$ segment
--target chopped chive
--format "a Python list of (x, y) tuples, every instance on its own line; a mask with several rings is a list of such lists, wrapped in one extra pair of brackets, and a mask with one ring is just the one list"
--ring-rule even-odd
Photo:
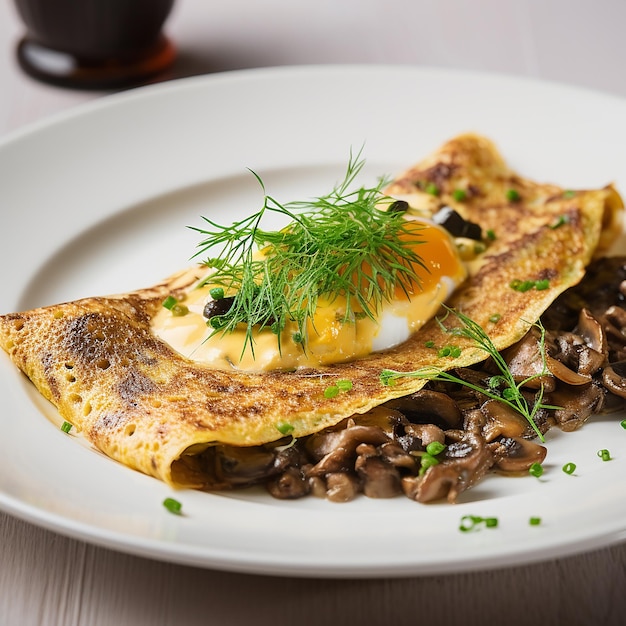
[(461, 518), (459, 529), (462, 532), (468, 532), (476, 530), (482, 523), (488, 528), (494, 528), (498, 526), (498, 519), (494, 517), (485, 518), (480, 516), (466, 515)]
[(434, 196), (438, 196), (440, 192), (439, 188), (434, 183), (430, 182), (428, 183), (427, 183), (424, 189), (426, 193), (427, 193)]
[(182, 317), (188, 314), (189, 313), (189, 309), (188, 308), (185, 304), (177, 303), (172, 307), (170, 308), (171, 312), (174, 317)]
[(529, 522), (530, 525), (533, 526), (537, 526), (541, 524), (541, 518), (539, 517), (530, 517)]
[(61, 430), (65, 433), (69, 433), (72, 428), (72, 424), (66, 421), (65, 420), (61, 426)]
[(570, 462), (565, 464), (562, 468), (563, 472), (570, 475), (573, 474), (576, 469), (576, 464)]
[(164, 301), (162, 302), (162, 306), (167, 309), (170, 310), (177, 304), (178, 300), (174, 297), (170, 295), (170, 296), (166, 297)]
[(556, 229), (560, 227), (569, 222), (569, 217), (566, 215), (560, 215), (550, 226), (551, 229)]
[(324, 392), (324, 397), (330, 399), (335, 397), (341, 392), (346, 392), (352, 389), (353, 384), (351, 380), (345, 379), (338, 379), (335, 384), (327, 387)]
[(459, 526), (459, 530), (463, 532), (468, 532), (474, 529), (478, 523), (482, 522), (482, 517), (467, 515), (462, 517)]
[(515, 279), (510, 283), (510, 287), (516, 291), (520, 292), (524, 292), (528, 291), (534, 287), (536, 281), (528, 280), (523, 281), (519, 279)]
[(294, 426), (288, 423), (284, 422), (280, 422), (275, 425), (277, 430), (283, 435), (287, 435), (293, 432), (294, 430)]
[(215, 287), (210, 289), (209, 293), (211, 297), (215, 300), (223, 299), (225, 295), (224, 289), (221, 287)]
[(609, 451), (606, 449), (602, 449), (597, 452), (597, 456), (601, 458), (603, 462), (604, 461), (608, 461), (611, 460), (611, 456)]
[(442, 452), (446, 447), (445, 445), (437, 441), (431, 441), (426, 447), (426, 452), (432, 456), (436, 456)]
[(508, 189), (506, 192), (506, 199), (511, 202), (515, 202), (520, 201), (521, 197), (518, 191), (514, 189)]
[(461, 354), (462, 350), (457, 346), (451, 345), (447, 345), (449, 346), (445, 346), (438, 351), (438, 357), (447, 357), (458, 358)]
[(529, 468), (529, 473), (533, 476), (538, 478), (542, 476), (544, 471), (543, 467), (540, 463), (534, 462)]
[(489, 229), (486, 231), (486, 235), (489, 240), (493, 241), (496, 239), (496, 235), (494, 230), (493, 229)]
[(624, 429), (626, 429), (626, 419), (620, 422), (621, 427)]
[(336, 385), (332, 385), (327, 387), (324, 391), (324, 397), (328, 399), (331, 399), (335, 397), (339, 394), (340, 390), (339, 389)]
[(497, 313), (495, 313), (489, 317), (489, 321), (494, 324), (498, 322), (501, 318), (501, 314)]
[(227, 319), (223, 316), (218, 316), (216, 315), (207, 320), (207, 325), (216, 330), (219, 330), (225, 327), (228, 323)]
[(548, 279), (532, 280), (525, 280), (515, 279), (510, 282), (509, 286), (516, 291), (523, 293), (528, 291), (534, 288), (539, 291), (549, 289), (550, 284)]
[(431, 467), (439, 464), (439, 460), (433, 456), (427, 453), (426, 453), (421, 456), (421, 463), (420, 467), (419, 474), (422, 475)]
[(486, 250), (486, 247), (484, 243), (480, 242), (476, 242), (474, 245), (474, 254), (480, 254)]
[(462, 202), (466, 200), (467, 198), (467, 194), (465, 190), (461, 189), (455, 189), (452, 193), (452, 198), (458, 202)]
[[(431, 340), (424, 342), (424, 346), (428, 348), (432, 348), (435, 346), (435, 342)], [(623, 427), (626, 428), (626, 425)], [(623, 421), (626, 422), (626, 420)]]
[(565, 190), (562, 195), (565, 198), (571, 198), (575, 197), (576, 193), (574, 190)]
[(182, 509), (182, 504), (178, 501), (172, 498), (167, 497), (163, 502), (163, 506), (171, 513), (177, 515), (181, 515)]

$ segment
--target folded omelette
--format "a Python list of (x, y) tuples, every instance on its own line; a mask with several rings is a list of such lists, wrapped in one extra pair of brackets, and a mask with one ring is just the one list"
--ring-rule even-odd
[[(419, 378), (400, 378), (393, 387), (381, 384), (381, 370), (412, 371), (428, 365), (446, 370), (483, 361), (487, 355), (466, 339), (454, 337), (461, 349), (456, 357), (440, 356), (428, 346), (450, 343), (435, 317), (399, 346), (344, 363), (292, 371), (247, 372), (209, 368), (177, 352), (155, 334), (152, 323), (166, 296), (180, 297), (202, 276), (203, 268), (192, 268), (148, 289), (106, 297), (96, 297), (0, 316), (0, 345), (35, 386), (86, 439), (111, 458), (175, 486), (202, 488), (211, 484), (195, 457), (212, 445), (256, 446), (282, 438), (278, 425), (289, 423), (292, 437), (299, 438), (332, 426), (352, 415), (361, 414), (389, 400), (415, 392), (427, 382)], [(392, 197), (406, 201), (417, 212), (427, 217), (447, 205), (487, 233), (485, 249), (468, 261), (468, 277), (446, 303), (486, 329), (494, 345), (501, 350), (519, 340), (559, 294), (580, 281), (591, 258), (603, 253), (621, 230), (622, 201), (613, 187), (575, 191), (527, 180), (510, 170), (492, 143), (484, 137), (469, 134), (452, 139), (427, 158), (395, 178), (385, 191)], [(328, 398), (324, 391), (338, 380), (351, 380), (350, 390)], [(545, 288), (522, 291), (510, 287), (518, 281), (540, 281)]]

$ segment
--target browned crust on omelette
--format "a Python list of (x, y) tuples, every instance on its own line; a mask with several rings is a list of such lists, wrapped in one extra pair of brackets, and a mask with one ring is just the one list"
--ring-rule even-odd
[[(300, 437), (334, 424), (355, 413), (362, 413), (385, 401), (419, 389), (425, 382), (407, 378), (388, 388), (380, 383), (380, 371), (385, 368), (409, 371), (428, 365), (445, 368), (473, 364), (486, 355), (455, 337), (454, 343), (464, 348), (460, 358), (440, 357), (424, 344), (432, 340), (437, 347), (451, 343), (434, 319), (401, 346), (351, 363), (339, 364), (317, 370), (305, 369), (294, 372), (247, 373), (214, 370), (180, 356), (151, 332), (150, 321), (166, 295), (181, 291), (199, 276), (196, 268), (152, 288), (118, 296), (94, 298), (0, 316), (0, 344), (45, 397), (98, 448), (116, 460), (172, 484), (202, 487), (205, 479), (194, 470), (193, 463), (182, 463), (177, 460), (216, 442), (248, 446), (281, 438), (275, 424), (286, 421), (294, 427), (293, 436)], [(428, 211), (442, 203), (454, 206), (468, 218), (497, 233), (497, 238), (479, 262), (472, 265), (470, 277), (448, 302), (486, 328), (499, 349), (518, 341), (558, 294), (579, 281), (600, 242), (608, 241), (617, 223), (622, 201), (612, 188), (579, 192), (566, 198), (559, 187), (530, 182), (509, 171), (491, 143), (475, 135), (465, 135), (449, 142), (428, 159), (400, 176), (389, 188), (389, 194), (410, 198)], [(550, 279), (550, 289), (520, 293), (508, 287), (512, 279)], [(352, 390), (330, 399), (323, 392), (336, 378), (352, 380)], [(454, 189), (471, 185), (473, 190), (466, 202), (457, 204), (451, 195)], [(441, 192), (436, 198), (420, 190), (424, 181), (436, 182)], [(520, 190), (521, 202), (506, 202), (503, 192), (509, 188)], [(551, 227), (559, 215), (568, 215), (568, 221), (558, 228)], [(496, 325), (488, 321), (495, 312), (502, 316)]]

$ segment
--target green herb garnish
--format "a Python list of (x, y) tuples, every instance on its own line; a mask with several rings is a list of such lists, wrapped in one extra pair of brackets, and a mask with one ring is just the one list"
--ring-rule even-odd
[(421, 458), (419, 473), (420, 477), (422, 475), (431, 467), (439, 464), (439, 460), (434, 456), (430, 454), (426, 453), (421, 455), (420, 460)]
[(177, 303), (170, 309), (173, 316), (176, 317), (182, 317), (188, 314), (190, 312), (189, 311), (188, 307), (184, 304), (180, 303)]
[(541, 524), (541, 518), (539, 517), (530, 517), (529, 521), (529, 525), (533, 526), (537, 526)]
[(494, 517), (487, 517), (487, 518), (480, 516), (466, 515), (461, 518), (459, 529), (462, 532), (468, 532), (477, 530), (483, 525), (488, 528), (494, 528), (498, 526), (498, 519)]
[[(392, 299), (397, 289), (410, 293), (420, 282), (417, 268), (427, 269), (414, 247), (420, 240), (415, 225), (404, 219), (402, 212), (385, 210), (394, 201), (381, 192), (387, 181), (381, 179), (376, 186), (349, 190), (364, 164), (359, 155), (350, 158), (344, 180), (327, 195), (308, 201), (282, 204), (267, 194), (260, 176), (253, 173), (265, 194), (262, 208), (252, 215), (228, 226), (220, 225), (205, 217), (208, 228), (192, 228), (204, 236), (195, 257), (222, 247), (217, 257), (207, 259), (206, 264), (216, 270), (205, 281), (221, 287), (229, 294), (235, 294), (233, 303), (227, 313), (210, 319), (215, 332), (231, 332), (242, 324), (246, 329), (243, 351), (248, 347), (254, 351), (253, 332), (264, 328), (283, 329), (288, 322), (295, 324), (306, 348), (307, 323), (314, 315), (319, 298), (346, 297), (346, 304), (342, 322), (349, 322), (357, 314), (363, 313), (373, 319), (384, 301)], [(263, 221), (271, 213), (290, 221), (281, 231), (263, 230)], [(257, 249), (262, 250), (262, 256), (254, 256)], [(280, 349), (281, 334), (276, 332)]]
[(543, 363), (542, 371), (519, 382), (516, 381), (506, 362), (487, 334), (479, 324), (457, 311), (448, 308), (448, 312), (454, 314), (461, 323), (461, 327), (446, 328), (441, 320), (437, 320), (444, 332), (469, 339), (473, 342), (475, 346), (489, 355), (499, 370), (501, 375), (492, 377), (485, 388), (476, 385), (440, 368), (429, 366), (408, 372), (384, 369), (379, 376), (383, 385), (391, 385), (397, 378), (409, 377), (455, 383), (474, 390), (492, 399), (502, 402), (523, 416), (528, 422), (540, 440), (544, 438), (534, 419), (540, 409), (556, 409), (557, 407), (543, 403), (544, 388), (542, 384), (536, 394), (534, 404), (531, 408), (520, 390), (532, 380), (540, 378), (548, 373), (545, 348), (545, 330), (539, 320), (533, 325), (540, 330), (539, 350)]
[(441, 348), (438, 352), (438, 357), (446, 357), (457, 358), (461, 355), (462, 351), (460, 347), (452, 345), (448, 345)]
[(324, 397), (328, 399), (333, 398), (337, 396), (342, 392), (346, 392), (352, 389), (352, 381), (344, 379), (338, 379), (334, 385), (327, 386), (324, 392)]
[(523, 293), (532, 289), (539, 291), (549, 289), (550, 284), (548, 279), (532, 280), (525, 280), (515, 279), (508, 285), (514, 290)]
[(64, 421), (61, 426), (61, 430), (65, 433), (69, 433), (72, 428), (72, 424), (66, 421)]
[(570, 462), (565, 464), (562, 468), (563, 472), (569, 475), (572, 475), (576, 469), (576, 464)]
[(440, 191), (437, 185), (431, 182), (430, 182), (425, 185), (424, 190), (427, 193), (434, 196), (438, 196), (440, 193)]
[(178, 501), (172, 498), (164, 498), (163, 505), (170, 513), (177, 515), (182, 515), (182, 504)]
[(445, 450), (446, 446), (438, 441), (431, 441), (426, 447), (426, 452), (432, 456), (436, 456)]
[(603, 462), (604, 461), (610, 461), (612, 457), (611, 458), (610, 452), (606, 449), (602, 449), (597, 452), (597, 456), (601, 458)]
[(457, 189), (453, 190), (452, 195), (453, 199), (458, 202), (464, 202), (467, 198), (467, 194), (465, 190), (461, 189)]
[(276, 424), (276, 429), (283, 435), (287, 435), (293, 432), (294, 430), (294, 426), (288, 423), (284, 422), (280, 422)]
[(543, 467), (540, 463), (536, 462), (531, 464), (529, 468), (529, 474), (533, 476), (538, 478), (542, 476), (544, 472), (544, 468)]
[(175, 297), (170, 295), (165, 298), (162, 303), (162, 306), (167, 309), (171, 311), (174, 306), (178, 303), (178, 301)]
[(522, 293), (531, 290), (535, 285), (535, 281), (531, 280), (525, 280), (515, 279), (508, 285), (514, 290)]
[(351, 381), (347, 379), (340, 379), (336, 381), (336, 385), (340, 390), (341, 391), (348, 391), (352, 389), (353, 385), (352, 381)]
[(569, 222), (569, 217), (566, 215), (560, 215), (550, 226), (551, 229), (557, 229), (566, 224)]
[(507, 200), (511, 202), (516, 202), (520, 200), (521, 198), (520, 194), (517, 190), (513, 189), (508, 189), (505, 195)]

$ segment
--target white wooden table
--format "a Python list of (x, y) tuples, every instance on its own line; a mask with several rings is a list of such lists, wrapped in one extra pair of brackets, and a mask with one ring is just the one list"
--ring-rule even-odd
[[(396, 580), (304, 580), (232, 574), (152, 561), (89, 545), (42, 529), (0, 513), (0, 626), (56, 625), (277, 624), (472, 624), (626, 624), (626, 544), (540, 564), (485, 572)], [(203, 0), (179, 0), (166, 28), (179, 47), (179, 58), (171, 77), (257, 66), (338, 62), (419, 64), (504, 72), (567, 82), (626, 96), (626, 78), (623, 65), (626, 55), (626, 3), (620, 0), (441, 0), (318, 0), (315, 4), (294, 0), (232, 0), (220, 3)], [(0, 135), (105, 94), (58, 89), (38, 83), (19, 72), (13, 51), (22, 29), (10, 0), (0, 1)]]

